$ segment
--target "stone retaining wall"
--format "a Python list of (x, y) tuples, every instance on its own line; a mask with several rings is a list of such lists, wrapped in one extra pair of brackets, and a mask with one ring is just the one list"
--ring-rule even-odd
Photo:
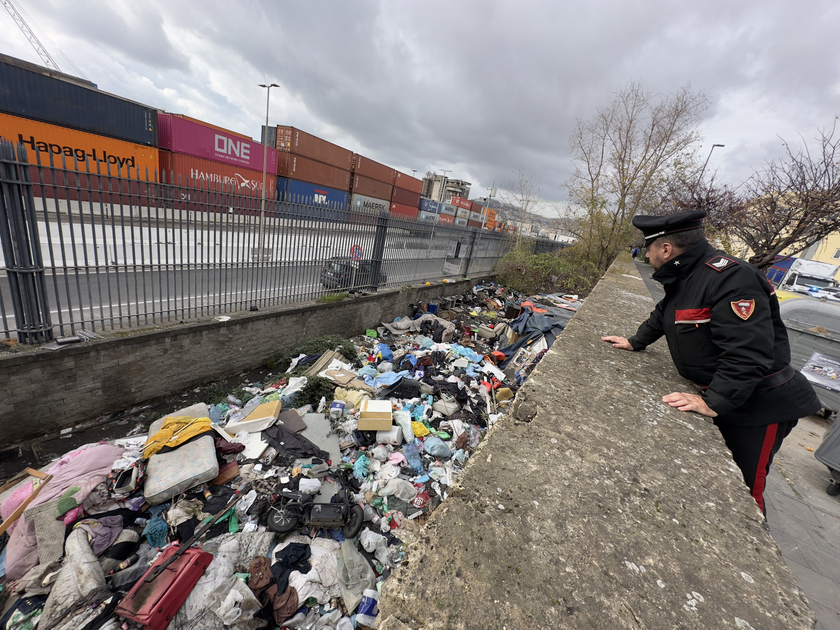
[(605, 334), (631, 335), (654, 305), (628, 254), (612, 266), (516, 397), (513, 414), (499, 421), (468, 464), (458, 486), (431, 517), (404, 565), (384, 585), (380, 605), (382, 630), (588, 628), (782, 630), (813, 628), (816, 620), (786, 565), (715, 426), (699, 415), (678, 412), (661, 402), (662, 395), (692, 387), (677, 375), (663, 340), (639, 354), (617, 350), (599, 340)]
[(0, 356), (0, 425), (2, 429), (0, 448), (38, 437), (196, 385), (262, 365), (269, 358), (291, 350), (307, 339), (330, 334), (356, 336), (378, 322), (388, 322), (409, 312), (409, 304), (461, 294), (480, 280), (475, 279), (448, 283), (437, 282), (430, 286), (389, 290), (362, 297), (329, 304), (311, 303), (256, 313), (237, 313), (227, 322), (211, 320), (68, 346), (56, 351), (43, 350)]

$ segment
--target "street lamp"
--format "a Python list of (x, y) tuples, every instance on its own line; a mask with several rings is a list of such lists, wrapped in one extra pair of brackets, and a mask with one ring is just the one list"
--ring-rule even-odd
[(264, 257), (264, 223), (265, 213), (266, 191), (267, 160), (268, 154), (268, 137), (269, 113), (270, 89), (274, 87), (281, 87), (277, 84), (272, 83), (270, 84), (259, 84), (259, 87), (267, 89), (266, 106), (266, 121), (265, 125), (266, 129), (264, 141), (264, 156), (261, 205), (259, 232), (259, 247), (258, 260), (262, 261)]
[(706, 161), (702, 169), (696, 185), (695, 186), (695, 190), (699, 186), (702, 180), (702, 177), (705, 171), (707, 165), (710, 159), (712, 153), (716, 147), (722, 148), (726, 145), (722, 144), (713, 144), (710, 151)]

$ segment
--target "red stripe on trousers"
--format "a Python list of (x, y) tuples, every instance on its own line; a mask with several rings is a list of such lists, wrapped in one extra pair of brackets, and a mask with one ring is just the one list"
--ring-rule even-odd
[(762, 448), (756, 471), (755, 480), (752, 491), (752, 495), (763, 513), (765, 510), (763, 496), (769, 459), (776, 439), (777, 429), (777, 424), (770, 424), (767, 428)]

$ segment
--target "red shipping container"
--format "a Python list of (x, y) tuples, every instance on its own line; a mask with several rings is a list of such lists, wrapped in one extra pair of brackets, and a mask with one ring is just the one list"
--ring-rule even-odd
[(278, 175), (288, 178), (329, 187), (342, 191), (349, 191), (351, 174), (349, 171), (298, 155), (280, 152), (278, 156)]
[[(248, 139), (244, 139), (238, 134), (213, 126), (208, 126), (180, 116), (160, 113), (158, 117), (159, 139), (159, 147), (176, 153), (185, 154), (234, 166), (262, 172), (265, 158), (266, 146)], [(267, 172), (272, 173), (276, 171), (277, 157), (276, 149), (267, 148)]]
[(468, 220), (468, 226), (477, 228), (481, 228), (482, 226), (481, 222), (479, 221)]
[(353, 171), (355, 175), (359, 175), (382, 182), (393, 185), (394, 175), (394, 169), (358, 154), (353, 154)]
[[(161, 180), (168, 184), (227, 190), (233, 189), (245, 194), (260, 194), (262, 190), (263, 172), (242, 168), (192, 156), (160, 150), (159, 155)], [(266, 175), (267, 198), (273, 198), (277, 178), (270, 173)]]
[(455, 216), (453, 215), (440, 214), (439, 217), (438, 222), (442, 224), (454, 224), (455, 218)]
[(469, 210), (471, 207), (471, 202), (468, 200), (457, 196), (453, 196), (450, 202), (451, 205), (465, 209)]
[(378, 180), (359, 175), (354, 175), (352, 182), (352, 190), (353, 194), (358, 194), (379, 199), (386, 199), (390, 200), (392, 195), (393, 189), (392, 185)]
[(420, 194), (422, 190), (422, 181), (411, 176), (406, 175), (398, 171), (394, 171), (394, 186), (403, 189)]
[(416, 207), (412, 207), (396, 203), (391, 203), (390, 210), (391, 214), (401, 219), (416, 219), (420, 210)]
[(478, 203), (474, 201), (470, 201), (470, 210), (479, 214), (483, 214), (484, 212), (484, 207)]
[(394, 186), (391, 201), (400, 204), (417, 208), (420, 202), (420, 192), (413, 192)]
[(353, 155), (352, 151), (290, 126), (278, 125), (277, 130), (275, 148), (280, 151), (302, 156), (349, 171), (353, 164)]

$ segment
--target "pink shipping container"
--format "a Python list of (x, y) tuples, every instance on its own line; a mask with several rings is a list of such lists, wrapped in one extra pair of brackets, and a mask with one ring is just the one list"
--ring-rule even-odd
[(403, 189), (420, 194), (422, 190), (422, 181), (411, 176), (406, 175), (398, 171), (394, 171), (394, 186)]
[(390, 210), (391, 214), (401, 219), (416, 219), (419, 212), (418, 208), (396, 203), (391, 203)]
[(394, 175), (394, 169), (358, 154), (354, 154), (353, 159), (353, 171), (355, 175), (359, 175), (382, 182), (393, 185)]
[[(158, 113), (159, 141), (160, 148), (187, 155), (262, 172), (264, 161), (264, 145), (245, 138), (238, 134), (213, 126), (208, 126), (184, 117), (170, 114)], [(277, 164), (277, 151), (268, 147), (268, 162), (266, 171), (270, 174), (276, 172)]]
[(471, 207), (471, 202), (468, 200), (457, 196), (453, 196), (450, 202), (451, 204), (457, 207), (469, 210)]
[(342, 169), (295, 154), (278, 152), (277, 175), (291, 179), (329, 187), (342, 191), (348, 191), (350, 187), (350, 172)]
[(417, 208), (420, 202), (420, 192), (414, 192), (394, 186), (391, 198), (392, 202)]
[(353, 162), (353, 155), (352, 151), (290, 126), (278, 125), (275, 146), (278, 151), (290, 153), (302, 156), (346, 170), (351, 170)]
[(355, 175), (352, 180), (352, 193), (380, 199), (386, 199), (390, 200), (393, 192), (393, 186), (382, 181), (359, 175)]

